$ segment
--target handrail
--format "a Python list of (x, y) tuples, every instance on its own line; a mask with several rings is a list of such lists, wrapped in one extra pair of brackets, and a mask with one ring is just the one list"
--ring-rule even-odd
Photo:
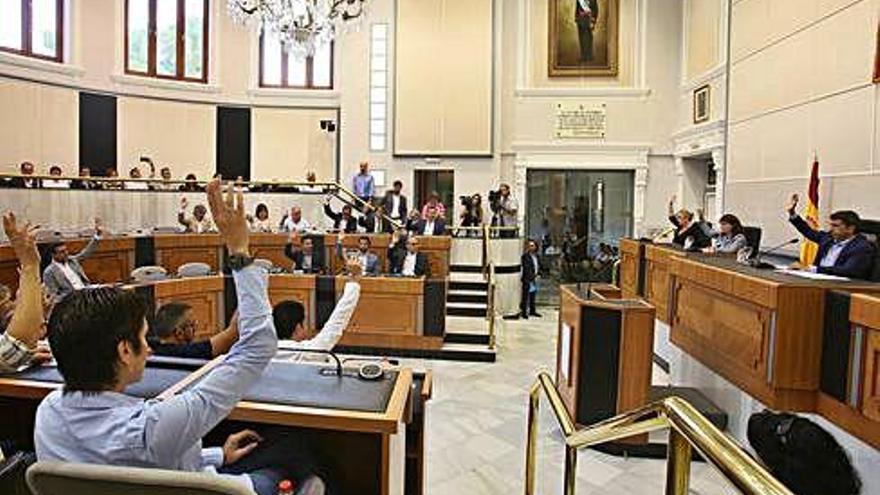
[(611, 284), (618, 287), (620, 286), (618, 282), (619, 280), (619, 271), (622, 261), (621, 259), (617, 259), (612, 265), (612, 275)]
[(566, 447), (564, 478), (564, 495), (575, 495), (577, 451), (587, 447), (669, 428), (666, 495), (687, 495), (688, 489), (692, 448), (696, 450), (744, 495), (793, 495), (786, 487), (769, 473), (729, 437), (719, 430), (688, 402), (678, 397), (669, 397), (588, 427), (577, 430), (549, 373), (541, 371), (530, 391), (527, 425), (526, 467), (524, 494), (535, 495), (535, 481), (538, 409), (541, 391), (546, 396), (565, 439)]
[(487, 309), (486, 313), (489, 337), (489, 342), (488, 346), (490, 350), (495, 349), (495, 325), (496, 321), (495, 300), (495, 273), (494, 262), (491, 258), (490, 245), (491, 240), (490, 229), (491, 225), (482, 225), (482, 265), (483, 273), (487, 283)]

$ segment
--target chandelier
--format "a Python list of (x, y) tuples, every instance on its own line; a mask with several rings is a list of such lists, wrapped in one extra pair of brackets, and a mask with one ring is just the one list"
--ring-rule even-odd
[(265, 34), (277, 37), (285, 51), (299, 58), (313, 55), (317, 49), (332, 41), (336, 35), (357, 25), (364, 16), (367, 0), (227, 0), (229, 15), (239, 23), (259, 29)]

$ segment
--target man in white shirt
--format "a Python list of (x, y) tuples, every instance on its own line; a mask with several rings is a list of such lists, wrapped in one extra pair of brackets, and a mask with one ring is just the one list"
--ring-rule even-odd
[[(391, 274), (409, 277), (418, 277), (425, 276), (430, 278), (430, 266), (425, 254), (419, 252), (419, 239), (414, 236), (403, 237), (398, 231), (392, 236), (392, 241), (388, 249), (388, 255)], [(405, 244), (405, 250), (401, 248), (401, 244)]]
[(80, 263), (94, 253), (103, 232), (102, 225), (100, 219), (95, 218), (95, 233), (83, 250), (73, 256), (69, 254), (67, 244), (62, 242), (50, 245), (48, 250), (52, 257), (52, 262), (45, 268), (42, 278), (48, 292), (57, 302), (73, 291), (80, 290), (91, 284)]
[(281, 229), (286, 232), (298, 232), (303, 233), (311, 230), (312, 228), (311, 224), (307, 220), (303, 218), (301, 208), (298, 206), (293, 206), (290, 211), (290, 213), (284, 221)]
[(178, 214), (178, 221), (185, 229), (185, 233), (196, 233), (198, 234), (211, 232), (215, 232), (216, 228), (211, 219), (207, 217), (207, 210), (205, 206), (201, 204), (196, 205), (193, 210), (193, 216), (187, 219), (186, 212), (188, 203), (185, 197), (181, 198), (180, 208)]
[(418, 235), (431, 236), (435, 236), (446, 235), (446, 231), (445, 220), (439, 216), (437, 208), (435, 206), (427, 205), (426, 210), (426, 218), (417, 224), (416, 232)]
[(149, 188), (148, 183), (138, 180), (143, 178), (139, 168), (135, 167), (130, 170), (129, 175), (131, 179), (139, 179), (134, 181), (124, 181), (124, 189), (129, 190), (148, 190)]
[[(43, 188), (52, 189), (70, 189), (70, 181), (65, 179), (45, 179), (43, 182)], [(50, 168), (49, 172), (50, 176), (56, 177), (60, 177), (64, 174), (62, 170), (59, 166), (55, 165)]]
[[(279, 341), (279, 352), (276, 358), (292, 361), (323, 361), (325, 357), (322, 352), (312, 353), (304, 352), (308, 350), (321, 351), (331, 351), (343, 334), (359, 301), (360, 286), (356, 279), (361, 273), (361, 266), (355, 262), (348, 262), (348, 271), (355, 277), (345, 284), (343, 294), (337, 302), (333, 311), (321, 330), (313, 337), (304, 325), (305, 317), (304, 307), (299, 301), (290, 300), (282, 302), (273, 307), (273, 318), (276, 331)], [(285, 351), (286, 346), (289, 350)]]
[(407, 214), (407, 200), (406, 196), (402, 195), (402, 190), (403, 184), (399, 179), (393, 182), (393, 189), (386, 192), (382, 205), (384, 207), (384, 211), (388, 214), (390, 218), (396, 221), (401, 222), (405, 221)]

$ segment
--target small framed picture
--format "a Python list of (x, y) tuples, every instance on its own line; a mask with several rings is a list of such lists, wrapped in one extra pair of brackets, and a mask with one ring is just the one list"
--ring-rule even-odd
[(710, 117), (710, 85), (704, 85), (694, 91), (693, 114), (693, 120), (694, 124), (697, 124), (708, 121)]

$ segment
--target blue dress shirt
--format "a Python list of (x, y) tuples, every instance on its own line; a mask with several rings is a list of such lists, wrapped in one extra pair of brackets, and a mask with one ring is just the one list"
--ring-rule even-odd
[(354, 194), (360, 198), (372, 198), (374, 195), (374, 180), (372, 175), (368, 173), (364, 174), (359, 173), (353, 178)]
[[(189, 471), (215, 471), (223, 462), (222, 448), (202, 449), (201, 439), (230, 413), (245, 392), (258, 378), (277, 351), (277, 342), (267, 290), (268, 280), (265, 269), (252, 265), (233, 273), (238, 301), (240, 337), (225, 359), (192, 388), (168, 400), (143, 400), (110, 391), (91, 393), (54, 391), (44, 399), (37, 410), (35, 432), (35, 445), (38, 459)], [(253, 489), (252, 483), (248, 475), (230, 476)]]

